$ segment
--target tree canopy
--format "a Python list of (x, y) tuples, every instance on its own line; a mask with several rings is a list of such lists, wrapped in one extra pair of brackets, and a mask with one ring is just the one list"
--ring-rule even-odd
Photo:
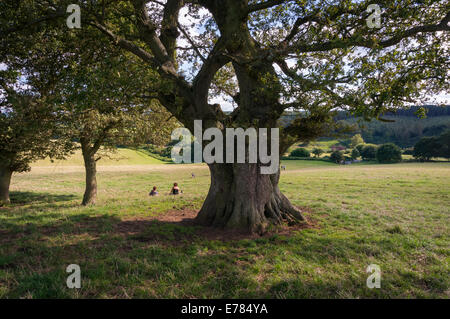
[(13, 63), (3, 60), (3, 66), (4, 70), (0, 71), (0, 203), (9, 202), (9, 187), (12, 173), (28, 171), (33, 161), (47, 157), (61, 159), (72, 150), (70, 141), (64, 138), (64, 133), (60, 124), (60, 117), (45, 94), (47, 87), (38, 85), (31, 79), (22, 83), (17, 83), (24, 72), (29, 75), (32, 70), (28, 69), (22, 70), (15, 69)]
[[(449, 34), (450, 8), (447, 0), (381, 0), (377, 2), (382, 11), (380, 28), (373, 28), (366, 21), (372, 14), (366, 10), (372, 1), (351, 0), (325, 1), (297, 0), (168, 0), (164, 1), (133, 0), (129, 1), (81, 1), (81, 29), (65, 30), (64, 13), (69, 1), (3, 1), (0, 21), (6, 22), (0, 31), (5, 42), (45, 24), (73, 34), (75, 47), (87, 33), (97, 32), (128, 54), (133, 54), (141, 60), (142, 68), (152, 69), (158, 76), (158, 81), (152, 84), (152, 96), (186, 127), (193, 130), (194, 120), (203, 120), (203, 128), (249, 127), (262, 128), (277, 127), (279, 118), (287, 110), (300, 110), (302, 115), (280, 130), (280, 151), (284, 152), (293, 142), (314, 138), (333, 126), (332, 115), (339, 108), (367, 119), (372, 118), (383, 120), (383, 113), (415, 103), (449, 89)], [(278, 189), (279, 173), (271, 176), (259, 176), (258, 164), (210, 164), (212, 179), (210, 191), (197, 218), (201, 224), (245, 229), (262, 233), (268, 224), (304, 219)], [(213, 99), (220, 94), (227, 97), (234, 109), (229, 114)], [(88, 52), (93, 48), (83, 47)]]
[[(157, 101), (149, 99), (141, 83), (146, 83), (147, 90), (156, 76), (152, 69), (142, 68), (136, 63), (137, 57), (124, 55), (108, 40), (94, 32), (86, 33), (82, 39), (76, 38), (74, 33), (62, 32), (51, 25), (41, 25), (38, 29), (28, 33), (12, 33), (13, 41), (3, 42), (1, 46), (4, 82), (5, 97), (17, 102), (10, 103), (13, 107), (3, 112), (4, 118), (10, 121), (1, 123), (8, 126), (3, 132), (17, 138), (6, 141), (2, 158), (7, 156), (6, 147), (16, 154), (22, 154), (20, 163), (29, 168), (28, 164), (37, 159), (49, 156), (61, 156), (71, 150), (81, 147), (86, 168), (86, 190), (83, 204), (94, 203), (97, 188), (95, 176), (96, 162), (119, 145), (136, 146), (145, 143), (163, 144), (167, 142), (171, 131), (177, 122), (160, 105)], [(8, 171), (17, 171), (19, 156), (15, 155), (14, 164), (8, 164)], [(20, 89), (20, 95), (12, 90), (14, 86)], [(6, 86), (7, 74), (10, 84)], [(93, 50), (83, 50), (90, 46)], [(22, 139), (18, 144), (17, 137)], [(12, 156), (8, 155), (11, 163)]]

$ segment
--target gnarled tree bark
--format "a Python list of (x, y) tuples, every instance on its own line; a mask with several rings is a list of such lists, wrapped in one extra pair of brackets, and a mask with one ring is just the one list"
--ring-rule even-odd
[(260, 174), (260, 168), (258, 164), (210, 164), (211, 183), (208, 195), (196, 219), (199, 224), (209, 226), (247, 231), (261, 234), (265, 232), (270, 224), (279, 225), (285, 222), (291, 223), (305, 220), (301, 213), (297, 210), (281, 192), (278, 186), (280, 175), (279, 170), (276, 174), (268, 175)]

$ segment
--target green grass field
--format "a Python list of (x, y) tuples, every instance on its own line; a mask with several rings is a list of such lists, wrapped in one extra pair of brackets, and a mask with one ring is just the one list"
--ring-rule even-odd
[[(224, 240), (207, 235), (201, 228), (170, 220), (171, 215), (191, 217), (200, 207), (209, 187), (209, 172), (205, 165), (179, 165), (147, 163), (145, 158), (135, 159), (134, 163), (125, 161), (100, 167), (98, 177), (99, 191), (97, 205), (90, 207), (80, 207), (84, 184), (83, 169), (72, 162), (50, 166), (46, 162), (37, 163), (30, 173), (14, 175), (12, 183), (12, 206), (0, 208), (0, 298), (321, 298), (449, 298), (450, 258), (450, 163), (410, 163), (390, 165), (357, 165), (341, 166), (319, 161), (286, 161), (287, 170), (282, 172), (280, 187), (295, 205), (303, 207), (313, 226), (287, 234)], [(81, 267), (82, 289), (66, 288), (66, 266), (77, 263)], [(382, 272), (380, 289), (370, 289), (365, 285), (368, 275), (365, 271), (369, 264), (379, 264)], [(165, 194), (176, 180), (185, 192), (179, 197), (164, 195), (151, 199), (147, 194), (154, 184)], [(191, 172), (196, 172), (196, 179), (191, 178)]]

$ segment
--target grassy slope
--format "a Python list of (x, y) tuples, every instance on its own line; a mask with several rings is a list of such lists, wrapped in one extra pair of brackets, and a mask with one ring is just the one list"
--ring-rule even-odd
[[(98, 162), (98, 166), (106, 166), (129, 165), (161, 164), (162, 162), (148, 155), (144, 152), (137, 150), (121, 148), (114, 153), (108, 155), (110, 156), (103, 156)], [(53, 167), (64, 166), (84, 166), (83, 159), (80, 149), (67, 159), (60, 161), (54, 161), (53, 163), (48, 159), (38, 161), (33, 164), (32, 167), (45, 167), (49, 166)]]
[[(267, 238), (226, 242), (207, 240), (190, 236), (194, 229), (170, 223), (162, 223), (142, 228), (137, 228), (150, 216), (176, 209), (199, 209), (208, 189), (209, 173), (205, 166), (163, 165), (131, 172), (99, 172), (99, 203), (94, 207), (80, 207), (84, 177), (81, 172), (69, 173), (33, 172), (14, 176), (12, 187), (15, 206), (0, 209), (0, 297), (28, 297), (32, 298), (67, 297), (98, 297), (102, 298), (153, 297), (167, 298), (182, 297), (264, 297), (287, 298), (322, 297), (344, 298), (351, 297), (373, 298), (378, 297), (449, 297), (450, 226), (449, 215), (450, 163), (340, 166), (319, 162), (286, 161), (288, 171), (282, 172), (281, 189), (296, 205), (312, 208), (309, 216), (318, 221), (318, 228), (303, 230), (288, 237), (277, 235)], [(168, 190), (173, 181), (179, 182), (186, 194), (177, 198), (166, 196), (151, 199), (146, 195), (154, 183), (163, 191)], [(82, 272), (82, 290), (67, 289), (65, 267), (73, 263), (80, 264)], [(381, 289), (367, 289), (365, 268), (372, 263), (380, 265), (382, 272)], [(197, 179), (190, 178), (191, 171), (196, 171)]]

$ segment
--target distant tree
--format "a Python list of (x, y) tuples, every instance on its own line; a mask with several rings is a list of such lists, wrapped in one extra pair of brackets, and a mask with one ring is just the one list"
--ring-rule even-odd
[(348, 145), (352, 148), (356, 147), (359, 144), (363, 144), (364, 142), (363, 138), (362, 138), (361, 134), (357, 134), (353, 136), (350, 140), (350, 145)]
[(315, 156), (317, 158), (324, 153), (324, 150), (323, 150), (319, 148), (314, 148), (312, 152)]
[(366, 144), (363, 143), (356, 145), (355, 148), (361, 155), (363, 149), (365, 145)]
[(377, 147), (373, 145), (365, 145), (362, 150), (361, 155), (364, 160), (374, 160), (376, 157)]
[(336, 163), (340, 163), (341, 162), (345, 159), (343, 151), (333, 151), (330, 156), (330, 160)]
[(359, 157), (360, 157), (360, 155), (359, 151), (355, 148), (354, 148), (351, 153), (351, 157), (354, 161), (355, 160)]
[(441, 144), (438, 138), (434, 137), (424, 137), (418, 141), (414, 147), (413, 156), (418, 159), (424, 161), (429, 161), (431, 158), (440, 156), (439, 155), (439, 149), (441, 148)]
[(307, 158), (310, 157), (310, 153), (307, 149), (303, 148), (297, 148), (290, 153), (290, 157), (303, 157)]
[(396, 163), (401, 161), (402, 159), (401, 149), (399, 147), (392, 143), (382, 144), (377, 150), (376, 155), (377, 160), (381, 163)]
[(438, 153), (439, 157), (444, 157), (442, 158), (450, 159), (450, 130), (448, 130), (442, 134), (438, 137), (438, 142), (440, 145)]
[[(427, 136), (435, 136), (440, 135), (440, 134), (445, 132), (446, 130), (450, 128), (450, 123), (444, 123), (446, 124), (441, 124), (433, 125), (426, 127), (423, 130), (423, 134)], [(448, 107), (449, 108), (450, 110), (450, 107)]]
[[(345, 120), (341, 120), (345, 124), (355, 126), (355, 130), (359, 130), (365, 141), (376, 144), (393, 143), (400, 147), (404, 148), (413, 147), (419, 141), (421, 137), (430, 136), (438, 136), (450, 128), (450, 119), (444, 112), (443, 115), (429, 116), (428, 112), (425, 118), (418, 119), (418, 115), (408, 109), (403, 112), (408, 112), (408, 116), (402, 114), (398, 115), (387, 115), (383, 117), (387, 120), (392, 120), (396, 123), (380, 121), (372, 121), (368, 122), (364, 121), (360, 118), (350, 116)], [(436, 109), (450, 110), (450, 106), (444, 106), (440, 107), (436, 106)], [(413, 110), (418, 108), (416, 106), (410, 109)], [(350, 138), (346, 142), (350, 143)]]

